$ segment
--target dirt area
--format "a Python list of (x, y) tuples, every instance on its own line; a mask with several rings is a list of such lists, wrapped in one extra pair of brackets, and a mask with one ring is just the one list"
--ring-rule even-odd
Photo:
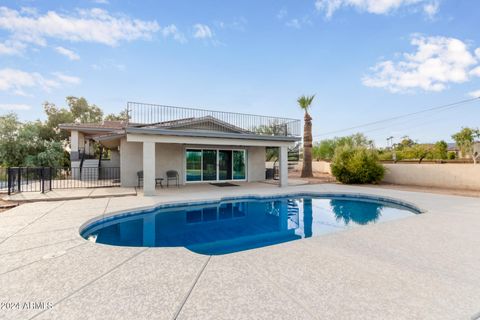
[(433, 193), (437, 194), (454, 195), (472, 197), (480, 197), (480, 190), (463, 190), (443, 188), (426, 187), (416, 186), (401, 185), (383, 184), (378, 185), (366, 185), (367, 187), (391, 189), (408, 191), (419, 192)]
[[(422, 192), (438, 194), (453, 195), (472, 197), (480, 197), (480, 190), (463, 190), (444, 188), (424, 187), (418, 186), (404, 185), (382, 184), (376, 185), (363, 185), (361, 186), (376, 188), (382, 188), (400, 190), (418, 192)], [(289, 171), (289, 177), (296, 179), (307, 180), (310, 184), (331, 183), (336, 183), (336, 179), (331, 175), (324, 173), (314, 172), (314, 178), (300, 178), (301, 172), (299, 169), (295, 171)]]
[(11, 202), (0, 199), (0, 213), (18, 205), (18, 203)]
[(310, 184), (329, 183), (335, 183), (336, 181), (335, 177), (329, 174), (325, 173), (314, 172), (314, 177), (312, 178), (301, 178), (301, 172), (300, 170), (296, 170), (294, 171), (289, 171), (289, 178), (307, 180)]

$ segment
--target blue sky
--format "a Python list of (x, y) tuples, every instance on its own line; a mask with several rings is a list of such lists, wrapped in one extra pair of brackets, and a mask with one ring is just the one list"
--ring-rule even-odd
[(450, 135), (464, 126), (479, 126), (480, 101), (437, 112), (431, 112), (359, 129), (331, 134), (327, 133), (480, 95), (480, 20), (478, 16), (480, 2), (471, 0), (410, 0), (200, 1), (48, 1), (1, 1), (0, 8), (0, 114), (14, 109), (24, 121), (43, 118), (42, 101), (51, 101), (62, 107), (67, 95), (83, 96), (109, 113), (122, 111), (128, 101), (136, 101), (299, 118), (303, 116), (295, 102), (300, 94), (317, 94), (311, 113), (314, 120), (313, 134), (319, 139), (363, 131), (380, 145), (384, 145), (386, 137), (394, 136), (396, 141), (405, 134), (421, 142), (450, 139)]

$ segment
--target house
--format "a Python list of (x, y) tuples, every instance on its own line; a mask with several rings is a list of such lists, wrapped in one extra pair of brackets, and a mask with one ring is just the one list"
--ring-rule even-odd
[[(72, 167), (85, 167), (94, 168), (119, 167), (121, 186), (129, 187), (138, 185), (137, 173), (143, 171), (143, 186), (145, 195), (155, 195), (155, 178), (165, 178), (166, 171), (173, 170), (178, 172), (180, 184), (221, 182), (226, 181), (260, 181), (265, 179), (265, 147), (278, 147), (280, 151), (280, 186), (288, 185), (288, 163), (287, 148), (295, 145), (301, 138), (300, 134), (301, 126), (300, 120), (294, 119), (176, 107), (139, 103), (127, 103), (128, 120), (123, 122), (119, 121), (105, 121), (101, 123), (79, 123), (63, 124), (59, 127), (70, 132), (71, 144), (70, 154)], [(94, 143), (110, 150), (110, 160), (104, 160), (95, 156)]]
[[(455, 144), (457, 143), (448, 143), (448, 152), (451, 152), (455, 154), (455, 158), (458, 159), (470, 159), (472, 155), (468, 154), (463, 154), (459, 147)], [(480, 154), (480, 141), (476, 141), (473, 145), (473, 153), (476, 154)]]

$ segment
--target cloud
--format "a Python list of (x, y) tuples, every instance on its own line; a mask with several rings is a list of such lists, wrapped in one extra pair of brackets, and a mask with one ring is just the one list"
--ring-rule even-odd
[(219, 21), (215, 21), (214, 24), (217, 28), (222, 29), (231, 29), (237, 31), (245, 31), (248, 23), (248, 20), (244, 17), (242, 16), (234, 18), (231, 22)]
[(288, 11), (284, 8), (282, 8), (277, 14), (277, 16), (276, 14), (277, 19), (281, 20), (287, 16), (288, 15)]
[(109, 1), (107, 0), (93, 0), (94, 3), (101, 4), (109, 4)]
[(67, 76), (61, 73), (56, 73), (53, 78), (47, 78), (36, 72), (28, 72), (16, 69), (8, 68), (0, 69), (0, 91), (5, 91), (17, 95), (25, 96), (28, 95), (25, 91), (27, 89), (34, 89), (38, 88), (49, 93), (52, 89), (60, 87), (62, 84), (61, 82), (69, 84), (78, 84), (80, 79), (71, 76)]
[(196, 24), (192, 27), (194, 27), (194, 38), (201, 39), (208, 39), (213, 37), (213, 34), (209, 26), (202, 24)]
[(440, 4), (439, 3), (438, 1), (433, 1), (429, 3), (428, 3), (423, 6), (423, 9), (428, 18), (433, 19), (436, 15), (438, 13)]
[(470, 75), (480, 77), (480, 66), (478, 66), (476, 67), (470, 71)]
[(80, 58), (78, 54), (77, 54), (73, 51), (60, 46), (57, 46), (55, 49), (58, 53), (67, 57), (71, 60), (79, 60)]
[(160, 27), (156, 21), (145, 21), (137, 19), (133, 19), (124, 15), (113, 15), (106, 11), (98, 8), (77, 10), (74, 14), (61, 14), (54, 11), (49, 11), (45, 14), (41, 15), (31, 10), (22, 10), (18, 11), (4, 7), (0, 7), (0, 28), (10, 33), (10, 40), (19, 42), (45, 46), (48, 38), (64, 40), (74, 42), (88, 42), (99, 43), (111, 46), (117, 45), (123, 41), (131, 41), (139, 39), (150, 39), (154, 33), (160, 30)]
[(291, 27), (296, 29), (300, 29), (301, 27), (300, 21), (297, 19), (292, 19), (288, 21), (285, 24), (286, 26)]
[(474, 98), (480, 98), (480, 90), (476, 90), (476, 91), (469, 92), (469, 96), (473, 97)]
[(0, 104), (0, 110), (15, 111), (28, 110), (32, 109), (30, 105), (22, 104)]
[(53, 74), (59, 82), (75, 85), (80, 84), (81, 81), (80, 78), (72, 76), (69, 76), (59, 72), (54, 72)]
[(166, 38), (170, 37), (177, 41), (181, 43), (186, 43), (187, 41), (186, 37), (180, 32), (176, 26), (177, 25), (172, 24), (168, 26), (163, 28), (162, 33), (162, 35)]
[(478, 68), (474, 68), (478, 61), (470, 51), (467, 45), (460, 40), (454, 38), (440, 37), (425, 37), (417, 35), (412, 37), (411, 44), (416, 47), (416, 52), (412, 53), (403, 53), (399, 61), (387, 60), (381, 61), (371, 68), (372, 73), (363, 77), (362, 81), (365, 86), (383, 88), (388, 90), (393, 93), (413, 91), (419, 89), (426, 91), (444, 91), (450, 83), (462, 83), (468, 81), (471, 75), (477, 75), (476, 70), (480, 71)]
[(362, 12), (366, 12), (374, 14), (388, 14), (402, 7), (424, 5), (423, 10), (427, 15), (436, 14), (438, 11), (438, 0), (315, 0), (315, 6), (318, 11), (325, 12), (326, 18), (331, 18), (336, 11), (345, 7), (352, 7)]
[(22, 53), (26, 46), (22, 43), (17, 41), (6, 40), (6, 41), (2, 43), (0, 41), (0, 55), (16, 55)]

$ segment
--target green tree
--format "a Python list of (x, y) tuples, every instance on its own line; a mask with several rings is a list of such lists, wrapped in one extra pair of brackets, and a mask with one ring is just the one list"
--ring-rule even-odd
[(297, 99), (297, 101), (301, 109), (304, 110), (304, 130), (303, 145), (304, 149), (303, 156), (303, 165), (302, 170), (301, 177), (313, 177), (312, 166), (312, 118), (308, 112), (315, 96), (316, 95), (308, 96), (303, 95)]
[(130, 116), (128, 114), (126, 110), (125, 110), (123, 111), (122, 111), (118, 114), (109, 114), (106, 116), (105, 116), (104, 120), (109, 121), (125, 121), (130, 120)]
[(464, 127), (462, 130), (452, 135), (452, 137), (461, 151), (463, 155), (469, 155), (473, 160), (475, 165), (480, 155), (477, 151), (475, 151), (474, 145), (476, 139), (480, 138), (480, 131), (478, 128), (474, 129), (473, 128)]
[(103, 111), (97, 106), (93, 104), (89, 104), (85, 98), (81, 97), (80, 98), (72, 96), (68, 96), (66, 99), (68, 105), (71, 113), (73, 116), (75, 122), (86, 123), (97, 123), (102, 122), (103, 118)]
[(373, 141), (367, 138), (363, 133), (357, 133), (349, 136), (337, 137), (330, 139), (323, 140), (315, 144), (313, 148), (313, 155), (316, 160), (330, 160), (333, 158), (335, 151), (337, 147), (341, 147), (346, 145), (354, 147), (360, 147), (373, 148)]
[(436, 142), (433, 148), (433, 153), (434, 159), (444, 160), (448, 158), (448, 145), (445, 141), (441, 140), (441, 141)]
[(55, 104), (48, 102), (44, 102), (43, 106), (47, 119), (45, 123), (45, 126), (47, 129), (48, 134), (45, 135), (44, 138), (57, 141), (68, 140), (69, 134), (68, 132), (59, 129), (59, 124), (66, 123), (73, 123), (75, 119), (71, 111), (65, 108), (58, 108)]
[(330, 160), (333, 158), (336, 146), (336, 140), (334, 139), (326, 139), (316, 143), (313, 147), (312, 151), (313, 155), (313, 158), (318, 161), (319, 160)]
[(10, 113), (0, 117), (0, 165), (5, 166), (18, 166), (22, 164), (25, 156), (24, 151), (23, 145), (18, 142), (18, 138), (22, 126), (16, 114)]
[(331, 166), (332, 173), (340, 182), (350, 184), (378, 183), (382, 180), (385, 170), (383, 166), (378, 161), (378, 154), (375, 150), (364, 147), (357, 147), (348, 145), (337, 147)]

